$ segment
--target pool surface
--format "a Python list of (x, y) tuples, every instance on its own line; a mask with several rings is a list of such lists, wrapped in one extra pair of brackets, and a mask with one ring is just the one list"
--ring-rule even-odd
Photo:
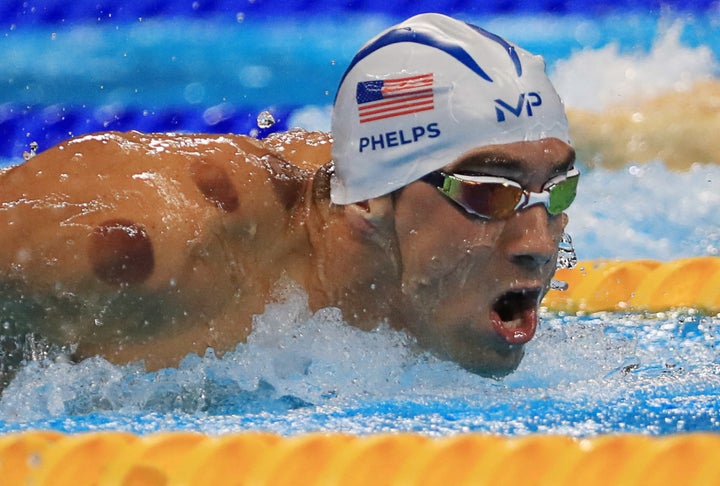
[[(0, 433), (46, 429), (63, 432), (126, 431), (141, 434), (163, 431), (188, 430), (215, 435), (258, 430), (290, 436), (327, 431), (364, 435), (386, 432), (411, 432), (438, 438), (471, 432), (519, 436), (546, 434), (588, 437), (620, 433), (659, 435), (720, 431), (720, 316), (691, 309), (649, 313), (608, 312), (571, 314), (547, 311), (518, 371), (502, 380), (484, 379), (418, 351), (406, 335), (383, 328), (367, 333), (349, 327), (334, 308), (310, 314), (303, 292), (288, 287), (285, 299), (257, 317), (251, 338), (226, 355), (188, 356), (178, 368), (146, 373), (141, 364), (117, 366), (98, 358), (74, 364), (26, 345), (27, 360), (0, 399)], [(423, 7), (419, 4), (386, 11), (374, 2), (325, 12), (329, 4), (314, 2), (311, 14), (302, 14), (311, 2), (286, 2), (287, 13), (278, 16), (268, 1), (249, 2), (240, 11), (228, 2), (168, 2), (164, 9), (152, 1), (125, 6), (112, 2), (73, 3), (47, 2), (6, 2), (0, 11), (6, 29), (0, 42), (5, 60), (0, 67), (0, 157), (5, 165), (20, 163), (32, 140), (43, 150), (71, 136), (102, 130), (128, 130), (265, 134), (295, 126), (327, 130), (334, 89), (353, 52), (372, 34)], [(549, 2), (544, 8), (522, 4), (514, 8), (470, 6), (471, 2), (444, 2), (436, 10), (457, 14), (544, 56), (567, 106), (602, 111), (610, 99), (628, 105), (642, 92), (660, 92), (699, 80), (717, 81), (720, 44), (718, 12), (705, 2), (688, 3), (683, 11), (673, 11), (654, 3)], [(717, 257), (720, 244), (720, 168), (716, 160), (673, 172), (660, 159), (643, 164), (629, 159), (619, 170), (586, 166), (577, 201), (569, 211), (571, 232), (580, 259), (653, 259), (664, 261), (693, 256)], [(258, 127), (258, 113), (271, 111), (276, 124)], [(624, 90), (603, 98), (597, 86), (622, 86)], [(628, 66), (668, 76), (643, 76), (630, 73)], [(603, 60), (588, 72), (587, 58)]]

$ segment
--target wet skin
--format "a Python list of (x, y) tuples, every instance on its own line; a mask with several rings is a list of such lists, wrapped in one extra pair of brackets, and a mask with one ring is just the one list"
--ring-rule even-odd
[[(76, 139), (47, 150), (23, 165), (0, 174), (0, 222), (5, 230), (0, 236), (0, 318), (20, 329), (37, 332), (56, 344), (73, 344), (77, 360), (99, 354), (118, 364), (142, 359), (150, 370), (175, 365), (190, 352), (202, 354), (208, 346), (220, 353), (232, 349), (252, 331), (252, 316), (263, 312), (279, 279), (293, 280), (306, 290), (311, 310), (337, 305), (351, 324), (367, 330), (384, 321), (415, 336), (420, 346), (478, 373), (496, 376), (513, 371), (522, 357), (524, 343), (534, 335), (537, 305), (554, 272), (556, 252), (567, 217), (549, 215), (543, 206), (532, 206), (504, 221), (487, 221), (471, 215), (424, 182), (415, 182), (392, 194), (346, 207), (329, 203), (330, 141), (328, 135), (296, 131), (259, 141), (239, 136), (104, 134)], [(573, 165), (573, 149), (556, 139), (478, 148), (445, 169), (508, 177), (535, 191)]]
[[(504, 220), (487, 220), (470, 214), (427, 183), (417, 182), (405, 187), (395, 199), (395, 221), (402, 263), (402, 286), (403, 308), (412, 312), (399, 313), (393, 317), (415, 335), (421, 345), (475, 372), (486, 375), (503, 375), (515, 369), (523, 356), (523, 344), (533, 337), (537, 323), (537, 305), (547, 290), (555, 268), (558, 245), (567, 221), (566, 214), (551, 216), (542, 205), (531, 206)], [(539, 193), (548, 180), (569, 170), (574, 162), (574, 152), (568, 145), (555, 139), (479, 148), (446, 167), (445, 171), (478, 175), (500, 176), (516, 181), (529, 190)], [(504, 295), (510, 309), (499, 310)]]

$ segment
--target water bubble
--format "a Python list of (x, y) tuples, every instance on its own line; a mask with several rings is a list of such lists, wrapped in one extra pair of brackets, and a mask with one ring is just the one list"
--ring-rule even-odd
[(272, 114), (269, 111), (265, 110), (258, 114), (257, 119), (257, 123), (258, 127), (263, 128), (269, 128), (273, 126), (276, 122)]
[(197, 104), (202, 102), (205, 97), (206, 92), (205, 88), (203, 84), (198, 82), (194, 82), (189, 84), (184, 88), (183, 93), (185, 100), (192, 104)]
[(636, 165), (631, 165), (628, 169), (628, 171), (631, 175), (639, 177), (643, 176), (644, 172), (644, 168)]
[(32, 468), (36, 468), (40, 466), (42, 462), (40, 454), (32, 453), (34, 454), (30, 454), (27, 458), (27, 461), (28, 465)]
[(262, 65), (247, 65), (242, 68), (238, 74), (239, 80), (244, 87), (254, 89), (264, 88), (268, 86), (273, 76), (272, 70), (268, 66)]
[(221, 103), (223, 104), (216, 105), (206, 109), (203, 113), (202, 117), (204, 122), (208, 125), (215, 125), (233, 116), (235, 111), (234, 107), (227, 103)]

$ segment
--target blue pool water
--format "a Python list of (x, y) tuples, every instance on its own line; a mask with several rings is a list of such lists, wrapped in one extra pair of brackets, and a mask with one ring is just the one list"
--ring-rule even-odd
[[(408, 336), (382, 327), (369, 333), (350, 328), (334, 308), (310, 314), (302, 291), (283, 287), (285, 298), (258, 316), (250, 339), (225, 356), (188, 356), (178, 368), (149, 373), (140, 365), (114, 366), (99, 358), (72, 365), (60, 357), (27, 351), (30, 359), (0, 398), (0, 432), (44, 428), (66, 431), (125, 430), (143, 433), (159, 430), (190, 429), (214, 434), (247, 430), (271, 430), (285, 435), (328, 429), (362, 434), (390, 430), (442, 435), (473, 431), (519, 435), (537, 432), (584, 436), (617, 432), (665, 434), (687, 431), (720, 431), (720, 317), (687, 312), (646, 315), (603, 314), (572, 316), (547, 313), (517, 372), (501, 380), (484, 379), (418, 351)], [(380, 14), (368, 1), (367, 10), (344, 9), (341, 15), (270, 15), (268, 3), (257, 1), (238, 11), (220, 3), (198, 2), (156, 15), (144, 2), (144, 12), (97, 2), (90, 16), (78, 6), (70, 13), (58, 2), (41, 2), (34, 12), (20, 6), (6, 16), (0, 71), (0, 156), (5, 164), (17, 163), (30, 142), (37, 139), (42, 150), (69, 136), (104, 129), (206, 131), (262, 134), (298, 124), (310, 129), (327, 129), (329, 108), (337, 81), (352, 54), (366, 39), (408, 12), (395, 10)], [(681, 72), (692, 79), (717, 78), (720, 44), (718, 12), (704, 6), (677, 13), (620, 2), (607, 10), (586, 1), (584, 11), (555, 1), (556, 9), (473, 10), (458, 1), (445, 11), (470, 12), (464, 17), (543, 55), (567, 105), (602, 110), (604, 99), (593, 80), (622, 87), (610, 97), (631, 100), (640, 91), (668, 89), (665, 83)], [(720, 243), (720, 165), (696, 165), (684, 172), (672, 172), (660, 161), (638, 165), (629, 160), (621, 170), (586, 169), (569, 228), (581, 259), (616, 257), (668, 259), (697, 255), (718, 255)], [(613, 82), (629, 65), (666, 75)], [(279, 122), (268, 130), (257, 127), (256, 115), (268, 108)], [(300, 9), (306, 2), (288, 2)]]

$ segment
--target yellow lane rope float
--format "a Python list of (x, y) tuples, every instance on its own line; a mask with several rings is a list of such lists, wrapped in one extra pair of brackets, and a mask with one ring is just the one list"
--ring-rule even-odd
[(720, 257), (707, 257), (684, 258), (668, 262), (648, 260), (622, 261), (581, 261), (574, 269), (559, 269), (554, 278), (569, 283), (567, 291), (551, 290), (543, 301), (543, 306), (552, 311), (583, 312), (615, 311), (630, 312), (655, 312), (687, 308), (710, 314), (720, 313)]
[(215, 437), (189, 432), (171, 432), (140, 436), (119, 432), (99, 432), (71, 435), (49, 432), (27, 432), (0, 437), (0, 476), (2, 484), (47, 486), (120, 485), (294, 485), (443, 485), (522, 484), (572, 485), (615, 484), (720, 484), (720, 435), (701, 433), (659, 437), (636, 435), (612, 435), (586, 439), (537, 435), (511, 438), (473, 434), (433, 438), (411, 434), (384, 434), (359, 437), (340, 434), (308, 434), (289, 438), (265, 433), (243, 433)]

